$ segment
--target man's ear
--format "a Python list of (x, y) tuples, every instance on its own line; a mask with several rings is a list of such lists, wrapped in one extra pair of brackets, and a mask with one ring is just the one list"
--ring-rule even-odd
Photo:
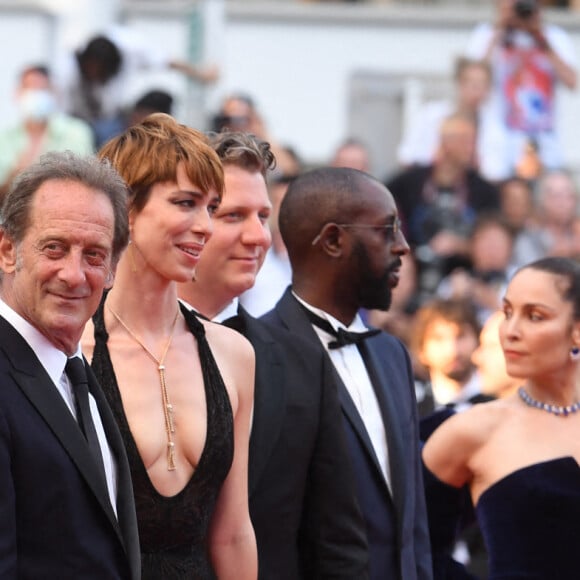
[(105, 284), (104, 286), (106, 290), (108, 290), (112, 288), (114, 281), (117, 267), (118, 263), (118, 260), (114, 260), (111, 265), (110, 269), (109, 269), (105, 280)]
[(107, 290), (111, 289), (113, 285), (114, 281), (114, 272), (110, 270), (109, 270), (106, 277), (104, 287)]
[(336, 258), (340, 257), (344, 254), (345, 246), (344, 230), (335, 224), (331, 223), (327, 223), (323, 228), (320, 234), (320, 238), (319, 242), (325, 253), (332, 257)]
[(12, 273), (16, 270), (17, 256), (16, 245), (6, 233), (5, 231), (0, 229), (0, 270), (7, 274)]

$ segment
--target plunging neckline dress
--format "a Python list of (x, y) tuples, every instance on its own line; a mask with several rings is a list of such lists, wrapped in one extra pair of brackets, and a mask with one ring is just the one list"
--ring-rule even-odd
[(180, 304), (180, 308), (189, 329), (196, 339), (201, 363), (207, 410), (207, 430), (205, 444), (198, 464), (190, 479), (183, 489), (174, 496), (164, 496), (157, 491), (150, 480), (134, 439), (123, 408), (121, 397), (107, 344), (108, 334), (104, 324), (104, 299), (93, 319), (95, 330), (95, 347), (91, 365), (112, 409), (125, 443), (132, 476), (142, 556), (142, 580), (213, 580), (215, 576), (207, 551), (208, 530), (218, 495), (231, 466), (233, 458), (233, 417), (229, 396), (206, 338), (204, 327), (194, 314)]

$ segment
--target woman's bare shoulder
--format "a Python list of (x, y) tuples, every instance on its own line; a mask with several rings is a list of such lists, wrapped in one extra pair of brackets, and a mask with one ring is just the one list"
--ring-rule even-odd
[(513, 408), (513, 404), (507, 400), (497, 400), (484, 403), (476, 404), (467, 410), (454, 415), (446, 421), (434, 432), (433, 436), (437, 435), (456, 438), (461, 441), (470, 442), (473, 444), (477, 444), (488, 439), (492, 432), (496, 430), (498, 426), (502, 425)]
[(230, 328), (216, 322), (201, 320), (205, 330), (207, 339), (215, 355), (224, 354), (238, 362), (242, 359), (254, 358), (254, 351), (250, 342), (240, 333)]
[(424, 445), (423, 458), (427, 467), (442, 480), (452, 485), (460, 486), (471, 479), (471, 463), (476, 454), (483, 448), (501, 426), (507, 420), (513, 409), (513, 404), (508, 401), (499, 400), (486, 403), (477, 404), (465, 411), (456, 414), (445, 421), (435, 430)]

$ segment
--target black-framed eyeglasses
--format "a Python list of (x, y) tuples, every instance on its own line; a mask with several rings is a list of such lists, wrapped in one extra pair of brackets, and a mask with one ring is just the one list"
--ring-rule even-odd
[(329, 225), (334, 225), (341, 228), (362, 228), (378, 230), (383, 230), (383, 232), (389, 231), (393, 238), (401, 231), (402, 223), (400, 218), (396, 217), (390, 224), (343, 224), (331, 222), (328, 223), (323, 226), (319, 234), (312, 240), (311, 245), (314, 246), (320, 241), (324, 228)]

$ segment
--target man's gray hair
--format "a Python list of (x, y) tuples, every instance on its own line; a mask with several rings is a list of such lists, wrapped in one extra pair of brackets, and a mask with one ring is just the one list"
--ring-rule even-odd
[(17, 176), (12, 183), (3, 201), (0, 213), (0, 226), (16, 245), (23, 240), (30, 225), (30, 216), (33, 196), (45, 182), (59, 180), (57, 181), (77, 182), (96, 192), (101, 192), (109, 198), (114, 212), (114, 233), (112, 253), (113, 262), (117, 261), (128, 242), (129, 232), (127, 206), (128, 190), (123, 180), (107, 160), (100, 160), (94, 156), (80, 157), (69, 151), (47, 153)]

